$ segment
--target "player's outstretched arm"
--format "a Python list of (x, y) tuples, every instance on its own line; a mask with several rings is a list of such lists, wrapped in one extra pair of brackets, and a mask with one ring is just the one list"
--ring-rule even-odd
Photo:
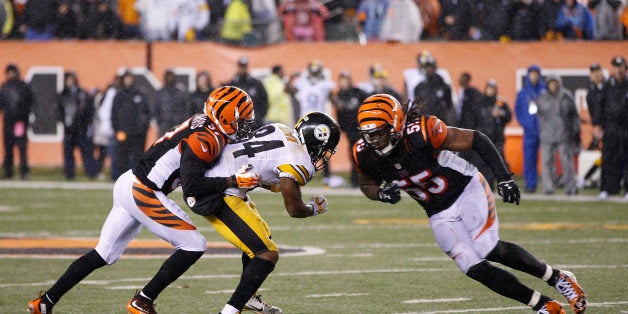
[(360, 173), (358, 179), (359, 185), (362, 192), (366, 197), (372, 200), (379, 200), (379, 189), (382, 182), (379, 182), (375, 179), (367, 175)]
[(283, 198), (285, 207), (290, 216), (294, 218), (304, 218), (324, 213), (327, 209), (327, 200), (322, 196), (314, 196), (311, 201), (307, 203), (303, 202), (300, 187), (296, 181), (290, 178), (282, 177), (280, 180), (280, 187)]

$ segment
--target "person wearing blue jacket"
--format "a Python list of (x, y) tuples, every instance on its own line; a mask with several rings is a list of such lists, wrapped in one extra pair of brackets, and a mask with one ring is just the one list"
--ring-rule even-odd
[(532, 65), (528, 67), (526, 79), (522, 89), (518, 92), (515, 105), (515, 112), (518, 123), (522, 126), (524, 131), (523, 138), (523, 147), (524, 163), (523, 168), (525, 184), (525, 192), (533, 194), (536, 190), (538, 178), (537, 166), (538, 162), (539, 138), (539, 128), (538, 119), (536, 115), (537, 108), (535, 100), (538, 96), (546, 90), (546, 85), (541, 76), (541, 68), (537, 65)]

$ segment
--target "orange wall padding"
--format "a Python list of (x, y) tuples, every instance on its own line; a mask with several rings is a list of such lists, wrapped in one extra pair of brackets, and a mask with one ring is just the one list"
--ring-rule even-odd
[[(282, 64), (287, 74), (302, 70), (311, 59), (319, 59), (331, 71), (334, 81), (341, 70), (347, 69), (353, 73), (354, 82), (367, 81), (368, 67), (374, 63), (380, 63), (388, 71), (390, 83), (402, 93), (403, 89), (402, 70), (416, 66), (416, 57), (423, 48), (429, 50), (437, 60), (438, 66), (448, 70), (454, 83), (454, 92), (458, 89), (457, 78), (462, 72), (469, 71), (473, 77), (472, 83), (480, 88), (490, 79), (497, 80), (500, 94), (513, 109), (516, 92), (516, 70), (526, 68), (531, 64), (537, 64), (544, 69), (587, 69), (591, 63), (598, 62), (609, 69), (611, 58), (616, 55), (628, 56), (628, 42), (583, 42), (575, 41), (551, 43), (540, 42), (510, 43), (505, 44), (494, 42), (469, 43), (431, 42), (408, 44), (370, 43), (363, 46), (356, 43), (292, 43), (266, 47), (242, 48), (213, 43), (178, 43), (174, 42), (152, 43), (150, 68), (159, 80), (165, 69), (171, 67), (193, 67), (199, 70), (209, 70), (215, 84), (229, 80), (235, 72), (237, 59), (241, 56), (248, 56), (250, 68), (269, 68), (275, 64)], [(142, 67), (147, 65), (147, 45), (142, 42), (109, 42), (69, 41), (36, 43), (16, 41), (2, 41), (0, 45), (0, 67), (12, 62), (18, 63), (24, 75), (32, 66), (59, 66), (77, 73), (82, 86), (88, 90), (106, 87), (119, 67)], [(32, 166), (61, 166), (63, 161), (61, 143), (30, 143), (29, 148), (29, 159)], [(506, 147), (506, 157), (513, 171), (519, 175), (522, 169), (520, 136), (514, 135), (507, 138)], [(350, 167), (346, 142), (342, 141), (339, 152), (333, 159), (332, 169), (345, 170)], [(155, 132), (151, 132), (149, 142), (155, 139)], [(514, 120), (509, 127), (518, 128)], [(0, 76), (4, 82), (4, 70)], [(0, 153), (4, 150), (0, 142)]]

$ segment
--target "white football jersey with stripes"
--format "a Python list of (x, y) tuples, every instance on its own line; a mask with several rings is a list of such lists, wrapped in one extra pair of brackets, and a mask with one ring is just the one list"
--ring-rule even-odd
[[(279, 178), (286, 177), (293, 179), (302, 186), (309, 182), (314, 175), (315, 169), (305, 146), (298, 140), (296, 132), (291, 128), (279, 123), (267, 125), (256, 130), (252, 138), (245, 141), (226, 145), (223, 150), (219, 161), (205, 173), (205, 177), (224, 177), (234, 175), (242, 165), (253, 165), (250, 171), (260, 175), (260, 185), (270, 187), (278, 191)], [(228, 188), (224, 194), (245, 198), (248, 189)]]

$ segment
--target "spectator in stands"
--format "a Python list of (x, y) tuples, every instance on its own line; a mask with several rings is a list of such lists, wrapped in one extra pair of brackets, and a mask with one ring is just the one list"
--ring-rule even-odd
[[(353, 145), (359, 140), (361, 136), (359, 131), (359, 127), (357, 123), (357, 115), (359, 107), (368, 96), (363, 90), (353, 85), (351, 75), (349, 71), (345, 70), (339, 74), (338, 85), (339, 89), (337, 93), (332, 96), (332, 103), (336, 109), (337, 119), (341, 129), (346, 135), (349, 142), (349, 155), (351, 155)], [(352, 166), (351, 171), (350, 180), (351, 186), (355, 188), (359, 186), (358, 179), (358, 174), (356, 169)]]
[(514, 0), (510, 5), (508, 12), (509, 29), (508, 34), (508, 38), (519, 41), (534, 40), (539, 40), (541, 37), (541, 33), (539, 25), (541, 5), (537, 1), (533, 0)]
[(288, 0), (281, 5), (278, 9), (280, 15), (283, 21), (286, 41), (325, 41), (325, 36), (324, 22), (329, 16), (329, 11), (321, 1), (317, 0)]
[(564, 4), (564, 0), (548, 0), (542, 2), (540, 9), (539, 20), (539, 31), (542, 39), (548, 41), (561, 40), (563, 35), (556, 31), (556, 21), (559, 13), (561, 9)]
[[(504, 149), (505, 137), (504, 133), (505, 125), (513, 118), (508, 105), (503, 98), (499, 97), (497, 84), (495, 80), (490, 80), (486, 85), (483, 94), (479, 94), (474, 102), (465, 102), (463, 109), (460, 127), (479, 131), (486, 135), (493, 143), (503, 159), (505, 160)], [(491, 190), (494, 190), (496, 180), (493, 171), (474, 150), (460, 152), (459, 155), (463, 158), (475, 165), (484, 176), (489, 184)]]
[(618, 40), (622, 39), (623, 30), (623, 26), (620, 19), (621, 13), (619, 12), (622, 7), (622, 1), (618, 0), (589, 0), (588, 5), (589, 9), (593, 10), (594, 14), (593, 18), (594, 22), (594, 32), (595, 39), (604, 40)]
[(391, 0), (387, 10), (386, 16), (382, 25), (380, 36), (381, 41), (390, 42), (398, 42), (405, 43), (418, 42), (423, 31), (423, 21), (422, 21), (418, 6), (411, 0)]
[(360, 32), (366, 41), (380, 41), (380, 36), (381, 28), (384, 21), (390, 0), (362, 0), (357, 8), (357, 12), (360, 28)]
[(262, 126), (268, 110), (268, 103), (269, 103), (267, 91), (266, 91), (262, 82), (250, 75), (248, 68), (249, 66), (249, 60), (245, 57), (239, 57), (237, 64), (237, 72), (231, 81), (224, 84), (238, 87), (247, 92), (253, 102), (254, 106), (255, 118), (256, 126)]
[(422, 38), (435, 38), (440, 36), (440, 31), (438, 23), (438, 20), (440, 13), (441, 8), (439, 0), (413, 0), (418, 5), (421, 16), (421, 18), (424, 24), (424, 30), (422, 34)]
[(603, 93), (603, 88), (606, 80), (603, 73), (602, 69), (598, 63), (593, 63), (590, 67), (590, 82), (586, 98), (588, 109), (591, 119), (591, 123), (593, 126), (593, 136), (592, 143), (589, 147), (589, 149), (597, 149), (602, 138), (602, 130), (600, 122), (602, 118), (601, 105), (601, 100)]
[(112, 9), (107, 0), (97, 0), (92, 2), (91, 3), (87, 17), (83, 22), (81, 26), (81, 30), (79, 34), (79, 38), (84, 39), (97, 39), (101, 40), (106, 39), (121, 39), (122, 25), (120, 19)]
[(78, 24), (77, 17), (75, 11), (72, 9), (70, 0), (65, 0), (60, 3), (58, 10), (58, 24), (56, 30), (56, 37), (59, 39), (69, 39), (76, 38), (78, 34)]
[(93, 99), (79, 86), (77, 75), (73, 72), (66, 72), (64, 75), (64, 87), (61, 93), (57, 97), (57, 120), (62, 122), (64, 129), (63, 149), (64, 161), (64, 175), (67, 180), (74, 180), (76, 173), (76, 162), (74, 156), (75, 147), (79, 149), (83, 163), (84, 170), (87, 177), (94, 179), (98, 175), (94, 159), (94, 149), (92, 138), (93, 127), (92, 123), (95, 110), (93, 104)]
[(580, 144), (580, 119), (572, 93), (568, 90), (563, 88), (561, 78), (555, 75), (547, 77), (547, 90), (538, 97), (536, 102), (538, 109), (537, 113), (539, 122), (541, 155), (543, 169), (542, 176), (543, 193), (547, 195), (553, 194), (555, 189), (555, 180), (558, 176), (555, 172), (555, 154), (558, 153), (562, 170), (562, 181), (565, 194), (569, 195), (578, 194), (574, 157), (578, 153)]
[(251, 1), (251, 10), (250, 10), (253, 20), (253, 27), (262, 37), (262, 41), (266, 44), (274, 44), (279, 42), (283, 39), (281, 25), (278, 15), (278, 9), (275, 0), (257, 0), (255, 1)]
[(12, 2), (9, 0), (0, 0), (0, 39), (8, 38), (11, 34), (14, 26), (15, 20), (15, 16), (13, 11)]
[(423, 106), (420, 112), (424, 115), (434, 115), (443, 121), (447, 125), (456, 125), (457, 122), (456, 115), (452, 100), (452, 92), (450, 87), (436, 71), (437, 67), (436, 60), (430, 57), (426, 57), (426, 59), (421, 61), (425, 71), (425, 80), (417, 85), (414, 90), (414, 101)]
[(271, 73), (263, 82), (264, 87), (268, 95), (268, 111), (265, 119), (267, 123), (273, 123), (277, 122), (286, 125), (294, 125), (293, 112), (293, 107), (290, 96), (286, 91), (286, 82), (284, 78), (284, 71), (282, 65), (277, 64), (272, 67)]
[(439, 24), (442, 29), (442, 34), (446, 40), (465, 40), (469, 38), (469, 30), (473, 20), (473, 8), (470, 0), (440, 0), (441, 6), (441, 10), (439, 18)]
[(593, 32), (594, 28), (593, 21), (593, 17), (589, 10), (583, 5), (574, 0), (565, 0), (565, 3), (559, 13), (555, 24), (557, 31), (561, 32), (562, 36), (567, 39), (583, 39), (590, 40), (594, 39)]
[[(460, 88), (458, 92), (457, 103), (455, 106), (457, 121), (460, 127), (477, 130), (477, 115), (476, 108), (482, 97), (482, 93), (478, 89), (471, 85), (471, 74), (468, 72), (463, 72), (459, 78), (459, 82)], [(489, 115), (484, 115), (484, 117), (489, 117)]]
[(135, 167), (140, 157), (143, 152), (150, 120), (150, 111), (146, 96), (135, 87), (135, 79), (133, 73), (127, 72), (122, 75), (122, 86), (120, 91), (116, 95), (113, 101), (112, 110), (112, 126), (115, 133), (116, 143), (115, 160), (117, 172), (113, 179), (117, 179), (124, 172)]
[(24, 23), (22, 31), (23, 31), (25, 40), (45, 41), (50, 40), (55, 36), (57, 24), (58, 0), (30, 0), (26, 2), (24, 13)]
[(400, 94), (388, 83), (388, 73), (381, 64), (377, 63), (370, 66), (369, 69), (369, 81), (359, 83), (357, 87), (361, 89), (366, 93), (367, 97), (376, 94), (385, 93), (394, 96), (397, 100), (403, 101)]
[(172, 36), (169, 21), (173, 18), (174, 7), (173, 2), (169, 1), (153, 0), (136, 0), (134, 7), (138, 13), (140, 18), (140, 30), (145, 40), (150, 42), (157, 41), (166, 41), (171, 40)]
[(234, 44), (241, 44), (245, 34), (249, 33), (252, 29), (252, 21), (250, 11), (245, 2), (241, 0), (232, 0), (230, 4), (226, 8), (220, 35), (221, 39), (226, 42)]
[(0, 88), (0, 108), (3, 112), (3, 136), (5, 153), (3, 166), (4, 170), (3, 178), (8, 179), (13, 178), (14, 155), (14, 149), (16, 145), (20, 155), (20, 161), (19, 168), (22, 179), (26, 179), (30, 170), (29, 168), (27, 154), (27, 144), (28, 142), (27, 131), (29, 123), (29, 117), (34, 104), (34, 96), (31, 86), (27, 83), (21, 80), (19, 69), (16, 64), (8, 64), (5, 71), (6, 81)]
[(203, 112), (205, 103), (207, 100), (209, 95), (214, 88), (212, 82), (209, 72), (205, 71), (202, 71), (197, 74), (196, 79), (196, 90), (189, 96), (188, 101), (188, 106), (192, 112), (187, 113), (189, 117), (194, 114)]
[(118, 12), (122, 26), (122, 30), (121, 37), (124, 39), (138, 39), (142, 38), (139, 23), (140, 25), (140, 19), (139, 14), (135, 8), (135, 4), (136, 0), (118, 0)]
[(493, 41), (500, 40), (503, 36), (507, 35), (508, 29), (508, 4), (509, 2), (501, 0), (479, 0), (474, 3), (472, 24), (470, 30), (470, 37), (472, 40)]
[(325, 21), (326, 37), (326, 41), (338, 41), (355, 42), (359, 41), (358, 34), (359, 23), (356, 11), (360, 0), (333, 0), (325, 2), (325, 6), (330, 10), (330, 17)]
[(188, 105), (188, 97), (185, 91), (185, 87), (176, 81), (176, 75), (172, 70), (168, 69), (164, 73), (163, 87), (156, 93), (155, 102), (153, 105), (154, 112), (154, 116), (157, 122), (160, 136), (169, 131), (178, 124), (187, 119), (190, 115), (191, 110)]
[[(305, 72), (303, 73), (288, 86), (288, 89), (294, 91), (299, 105), (299, 116), (303, 116), (309, 112), (318, 111), (330, 114), (330, 110), (328, 103), (331, 98), (332, 92), (336, 88), (336, 84), (330, 78), (325, 75), (323, 65), (321, 61), (316, 59), (310, 61), (307, 65)], [(327, 165), (323, 170), (323, 183), (330, 187), (337, 187), (344, 185), (344, 180), (338, 176), (332, 176)]]
[(523, 172), (525, 183), (525, 187), (524, 191), (527, 193), (535, 193), (537, 185), (538, 177), (537, 169), (538, 165), (539, 131), (538, 118), (536, 114), (537, 110), (536, 98), (545, 91), (546, 86), (542, 79), (540, 66), (535, 65), (531, 65), (528, 69), (524, 85), (517, 95), (515, 106), (515, 111), (516, 117), (524, 132), (523, 137)]
[(176, 35), (177, 41), (183, 41), (192, 42), (203, 38), (203, 30), (209, 23), (210, 13), (210, 9), (206, 0), (179, 0), (174, 3), (173, 18), (170, 20), (171, 28)]
[(628, 81), (628, 65), (625, 58), (621, 56), (617, 56), (612, 59), (611, 64), (613, 68), (612, 75), (605, 84), (602, 95), (600, 105), (601, 118), (600, 123), (603, 133), (602, 156), (601, 191), (599, 195), (599, 199), (606, 199), (610, 196), (618, 194), (621, 188), (622, 177), (624, 186), (625, 198), (628, 199)]
[(116, 177), (120, 175), (115, 166), (114, 160), (116, 160), (115, 155), (116, 140), (115, 138), (111, 120), (113, 101), (117, 93), (121, 87), (121, 76), (115, 75), (113, 80), (109, 86), (103, 91), (99, 92), (95, 97), (94, 101), (96, 112), (94, 119), (94, 136), (93, 140), (95, 147), (95, 161), (97, 173), (99, 178), (104, 178), (103, 170), (105, 159), (108, 155), (111, 162), (111, 178)]

